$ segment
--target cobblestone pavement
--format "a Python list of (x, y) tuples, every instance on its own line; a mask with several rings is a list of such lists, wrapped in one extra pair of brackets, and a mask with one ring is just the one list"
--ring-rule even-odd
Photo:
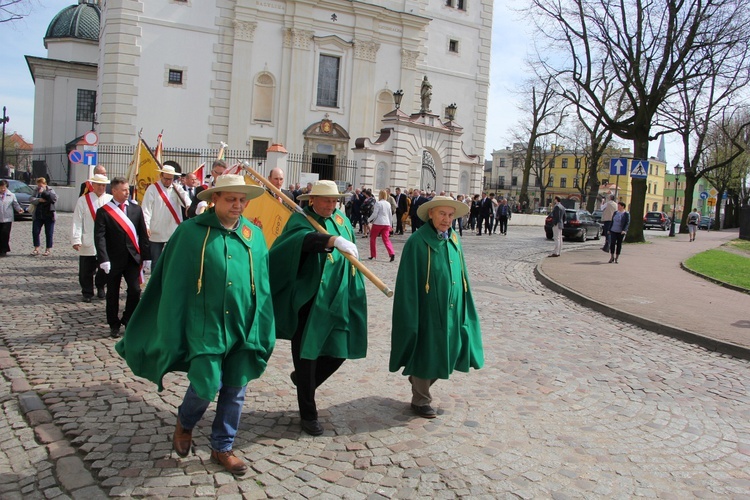
[[(250, 385), (235, 452), (249, 461), (251, 472), (237, 480), (209, 461), (208, 435), (213, 414), (212, 406), (194, 434), (197, 445), (192, 455), (182, 460), (170, 452), (175, 412), (187, 385), (183, 374), (168, 375), (162, 394), (150, 383), (133, 377), (125, 364), (115, 355), (104, 319), (104, 302), (81, 303), (76, 275), (77, 258), (67, 244), (71, 215), (62, 213), (56, 227), (57, 243), (52, 258), (30, 257), (30, 223), (14, 223), (11, 256), (0, 261), (4, 292), (0, 301), (0, 403), (0, 498), (194, 497), (247, 498), (633, 498), (750, 498), (750, 373), (747, 362), (664, 337), (590, 311), (538, 284), (532, 269), (551, 250), (541, 228), (510, 227), (509, 236), (464, 234), (464, 244), (472, 286), (482, 322), (486, 360), (484, 369), (454, 376), (433, 386), (439, 418), (425, 421), (409, 412), (410, 391), (404, 376), (387, 372), (392, 301), (368, 284), (370, 341), (368, 358), (349, 362), (319, 390), (318, 402), (325, 434), (314, 438), (300, 433), (294, 392), (288, 376), (292, 366), (288, 342), (280, 340), (264, 376)], [(365, 262), (380, 278), (392, 287), (398, 262), (389, 264), (382, 244), (378, 245), (379, 260)], [(367, 240), (359, 241), (361, 255), (368, 256)], [(397, 256), (406, 236), (394, 238)]]

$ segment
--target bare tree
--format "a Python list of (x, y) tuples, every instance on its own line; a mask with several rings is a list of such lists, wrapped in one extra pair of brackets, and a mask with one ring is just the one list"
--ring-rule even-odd
[[(549, 135), (556, 134), (560, 128), (565, 117), (565, 105), (554, 90), (554, 78), (549, 77), (532, 83), (528, 95), (529, 99), (525, 104), (528, 108), (521, 110), (527, 112), (527, 118), (522, 124), (524, 135), (522, 140), (526, 142), (522, 184), (519, 200), (522, 207), (530, 207), (528, 192), (529, 188), (529, 180), (534, 161), (534, 153), (538, 145), (539, 140)], [(540, 183), (544, 184), (540, 177)]]
[[(569, 81), (586, 96), (586, 103), (578, 103), (590, 115), (601, 116), (607, 129), (617, 136), (633, 142), (633, 152), (636, 159), (648, 159), (648, 142), (671, 130), (669, 125), (660, 120), (659, 113), (664, 104), (675, 92), (675, 86), (700, 76), (701, 61), (710, 56), (706, 48), (715, 45), (730, 45), (747, 42), (747, 9), (743, 0), (532, 0), (528, 10), (540, 36), (562, 53), (540, 61), (548, 74)], [(643, 179), (632, 179), (631, 222), (626, 241), (644, 241), (643, 218), (647, 181)], [(602, 64), (609, 79), (617, 85), (615, 93), (623, 99), (615, 114), (609, 102), (602, 101), (598, 76)]]
[(30, 0), (0, 0), (0, 23), (16, 21), (22, 19), (30, 14), (32, 8)]

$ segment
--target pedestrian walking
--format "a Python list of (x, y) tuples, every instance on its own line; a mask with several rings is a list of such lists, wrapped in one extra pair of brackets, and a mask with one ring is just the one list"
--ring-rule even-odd
[(24, 212), (13, 193), (8, 190), (8, 181), (4, 179), (0, 179), (0, 257), (6, 257), (10, 250), (9, 244), (12, 225), (14, 219), (15, 213), (22, 213)]
[(185, 371), (190, 382), (178, 411), (173, 436), (173, 448), (180, 457), (187, 457), (192, 447), (192, 434), (212, 401), (216, 400), (216, 409), (210, 435), (211, 461), (221, 464), (230, 474), (241, 475), (247, 471), (247, 464), (233, 453), (233, 445), (239, 426), (248, 382), (261, 377), (275, 345), (274, 322), (268, 275), (268, 253), (262, 231), (242, 215), (249, 200), (263, 194), (265, 190), (258, 186), (246, 185), (242, 176), (229, 174), (218, 177), (214, 187), (202, 191), (198, 196), (204, 201), (211, 201), (213, 207), (179, 225), (171, 236), (147, 285), (144, 295), (116, 349), (136, 375), (152, 381), (162, 390), (162, 378), (168, 372)]
[(603, 227), (604, 244), (602, 248), (603, 252), (609, 252), (611, 243), (609, 238), (609, 234), (612, 223), (612, 219), (617, 211), (617, 205), (614, 200), (615, 196), (613, 195), (609, 195), (609, 199), (602, 205), (602, 215), (601, 220)]
[(552, 228), (554, 244), (555, 244), (553, 251), (550, 257), (559, 257), (561, 253), (563, 232), (566, 211), (564, 206), (562, 205), (560, 196), (555, 196), (554, 200), (556, 203), (553, 208), (551, 216), (552, 220)]
[(629, 227), (630, 221), (630, 217), (629, 213), (625, 211), (626, 204), (623, 202), (618, 202), (618, 210), (613, 217), (612, 225), (610, 230), (612, 238), (610, 244), (610, 253), (611, 257), (608, 263), (618, 263), (619, 257), (621, 253), (622, 243)]
[(32, 224), (32, 237), (34, 249), (32, 252), (33, 257), (39, 255), (41, 246), (40, 239), (41, 228), (44, 227), (46, 248), (42, 256), (50, 256), (53, 245), (53, 239), (56, 217), (56, 210), (55, 205), (57, 201), (57, 195), (53, 189), (47, 185), (47, 181), (43, 176), (36, 179), (37, 188), (33, 192), (30, 202), (34, 206)]
[(369, 218), (368, 222), (372, 224), (370, 232), (370, 255), (369, 260), (376, 259), (376, 239), (380, 235), (392, 263), (395, 258), (395, 253), (389, 237), (392, 221), (392, 207), (388, 200), (390, 197), (385, 190), (380, 190), (379, 195), (379, 200), (375, 204), (372, 213)]
[(693, 208), (693, 210), (688, 216), (688, 230), (690, 238), (689, 241), (691, 242), (695, 241), (697, 230), (698, 225), (700, 221), (700, 215), (697, 208)]

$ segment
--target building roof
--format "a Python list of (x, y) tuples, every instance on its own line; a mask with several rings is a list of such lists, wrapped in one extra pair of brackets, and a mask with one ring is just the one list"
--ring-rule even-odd
[(101, 11), (99, 6), (95, 3), (89, 3), (90, 0), (79, 0), (78, 5), (72, 5), (64, 8), (53, 18), (48, 27), (45, 37), (45, 42), (49, 39), (66, 38), (72, 38), (85, 40), (98, 41), (99, 35)]

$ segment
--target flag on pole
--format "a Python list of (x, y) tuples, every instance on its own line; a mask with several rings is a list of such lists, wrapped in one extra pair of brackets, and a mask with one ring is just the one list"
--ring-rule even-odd
[[(135, 186), (137, 179), (138, 170), (138, 166), (140, 162), (140, 142), (141, 140), (139, 131), (138, 142), (136, 146), (133, 157), (130, 162), (126, 173), (126, 178), (128, 182), (131, 186)], [(134, 196), (134, 191), (131, 191), (131, 196)]]
[(196, 177), (201, 185), (203, 185), (205, 181), (206, 171), (206, 166), (205, 162), (192, 172)]
[(242, 174), (243, 168), (243, 164), (240, 162), (226, 169), (223, 174), (243, 175)]
[(131, 188), (134, 193), (135, 200), (140, 203), (143, 199), (145, 192), (148, 187), (159, 179), (159, 171), (162, 167), (155, 157), (151, 150), (142, 138), (140, 139), (137, 148), (138, 161), (135, 181)]
[(162, 160), (163, 146), (162, 141), (163, 133), (163, 129), (159, 134), (157, 138), (157, 142), (156, 147), (154, 152), (154, 156), (158, 163), (162, 165)]
[[(267, 247), (270, 248), (274, 241), (281, 233), (292, 214), (292, 210), (277, 199), (270, 191), (266, 190), (265, 194), (259, 197), (250, 200), (243, 214), (246, 218), (252, 222), (262, 230), (266, 241)], [(246, 175), (245, 180), (246, 184), (257, 185), (263, 186), (261, 183), (257, 182), (250, 176)]]

